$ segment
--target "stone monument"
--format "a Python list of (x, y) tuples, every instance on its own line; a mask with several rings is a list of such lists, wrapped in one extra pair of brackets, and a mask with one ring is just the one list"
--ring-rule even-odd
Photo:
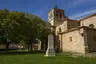
[[(46, 51), (46, 55), (44, 56), (55, 56), (54, 43), (54, 38), (53, 34), (49, 34), (48, 37), (48, 46)], [(52, 29), (51, 30), (52, 32)]]

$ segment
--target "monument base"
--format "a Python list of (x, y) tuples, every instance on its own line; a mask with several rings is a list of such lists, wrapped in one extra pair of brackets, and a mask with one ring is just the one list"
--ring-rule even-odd
[(55, 56), (55, 50), (53, 49), (47, 49), (45, 57), (46, 56)]

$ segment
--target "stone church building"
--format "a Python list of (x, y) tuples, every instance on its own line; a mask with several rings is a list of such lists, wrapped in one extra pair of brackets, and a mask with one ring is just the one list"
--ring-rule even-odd
[(96, 13), (82, 19), (78, 20), (74, 20), (69, 18), (65, 16), (64, 11), (64, 10), (56, 8), (54, 8), (49, 11), (48, 12), (48, 21), (50, 22), (51, 26), (52, 26), (56, 27), (54, 28), (55, 32), (55, 40), (58, 45), (56, 46), (54, 47), (56, 47), (63, 52), (72, 52), (83, 53), (83, 54), (92, 52), (96, 52)]

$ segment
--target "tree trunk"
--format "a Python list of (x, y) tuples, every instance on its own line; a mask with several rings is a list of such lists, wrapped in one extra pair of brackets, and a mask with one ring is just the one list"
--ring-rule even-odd
[(30, 44), (28, 42), (28, 51), (30, 51), (30, 45), (29, 47)]
[(32, 51), (32, 42), (30, 45), (31, 49), (29, 50)]
[(9, 42), (8, 44), (7, 42), (5, 51), (8, 52), (9, 48)]

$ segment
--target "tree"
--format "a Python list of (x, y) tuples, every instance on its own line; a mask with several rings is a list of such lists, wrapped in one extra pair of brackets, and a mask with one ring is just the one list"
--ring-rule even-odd
[(27, 14), (22, 12), (12, 11), (11, 12), (5, 9), (6, 10), (0, 10), (0, 41), (2, 41), (2, 43), (6, 44), (6, 51), (8, 51), (9, 44), (12, 43), (21, 43), (22, 41), (26, 44), (28, 45), (28, 50), (32, 50), (32, 42), (33, 44), (36, 40), (36, 38), (40, 39), (43, 43), (44, 41), (43, 45), (47, 40), (47, 37), (50, 32), (49, 28), (50, 28), (49, 24), (40, 18), (36, 16), (31, 14)]
[(32, 26), (34, 29), (33, 28), (34, 32), (33, 32), (35, 36), (35, 38), (39, 38), (37, 39), (41, 40), (43, 46), (41, 47), (44, 48), (44, 45), (48, 43), (47, 42), (48, 37), (47, 39), (49, 32), (50, 34), (50, 24), (38, 17), (31, 14), (29, 14), (27, 13), (26, 17), (30, 19), (32, 23)]
[[(25, 29), (23, 28), (23, 26), (26, 26), (27, 23), (28, 23), (28, 19), (27, 18), (25, 18), (25, 16), (23, 12), (17, 12), (17, 11), (8, 12), (8, 14), (6, 15), (6, 17), (3, 18), (3, 19), (1, 19), (3, 21), (1, 22), (1, 26), (2, 28), (1, 28), (1, 36), (3, 37), (1, 39), (4, 42), (4, 44), (6, 44), (6, 51), (8, 51), (8, 48), (10, 43), (13, 43), (14, 42), (14, 43), (19, 43), (23, 39), (25, 40), (26, 37), (24, 35), (23, 33)], [(21, 29), (23, 29), (21, 30)], [(23, 31), (22, 31), (23, 30)]]

